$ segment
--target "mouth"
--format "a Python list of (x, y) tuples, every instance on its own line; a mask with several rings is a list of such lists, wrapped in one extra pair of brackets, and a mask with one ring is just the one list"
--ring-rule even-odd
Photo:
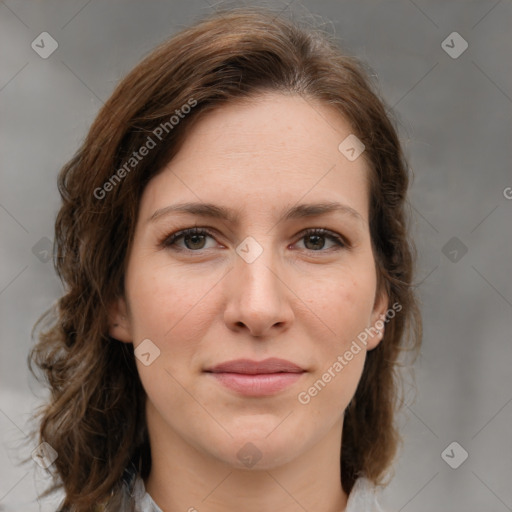
[(306, 371), (305, 369), (292, 362), (283, 359), (273, 358), (260, 361), (255, 361), (247, 359), (241, 359), (225, 362), (204, 371), (222, 385), (240, 394), (248, 396), (266, 396), (275, 394), (290, 386), (299, 380)]

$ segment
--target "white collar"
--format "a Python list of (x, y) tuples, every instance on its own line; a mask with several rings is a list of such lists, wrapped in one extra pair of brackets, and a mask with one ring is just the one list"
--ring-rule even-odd
[[(344, 512), (384, 512), (378, 502), (376, 494), (376, 488), (371, 481), (364, 477), (360, 477), (356, 481), (349, 495), (346, 508)], [(145, 489), (144, 483), (141, 477), (137, 474), (132, 493), (135, 503), (135, 512), (163, 512)]]

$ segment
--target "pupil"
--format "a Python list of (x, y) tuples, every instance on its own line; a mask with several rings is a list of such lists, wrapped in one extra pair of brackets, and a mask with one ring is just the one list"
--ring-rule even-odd
[[(198, 244), (201, 245), (201, 241), (204, 243), (204, 235), (199, 235), (195, 234), (191, 235), (190, 235), (187, 237), (189, 241), (192, 240), (192, 245), (196, 246), (196, 243), (200, 243)], [(202, 240), (198, 242), (199, 237), (200, 238), (203, 238), (203, 240)], [(195, 248), (203, 248), (201, 247), (192, 247)], [(189, 249), (191, 247), (188, 247), (188, 244), (186, 244)]]
[(320, 242), (320, 244), (318, 244), (318, 241), (322, 239), (322, 236), (318, 235), (309, 235), (309, 240), (314, 239), (316, 239), (317, 243), (315, 244), (314, 242), (314, 248), (322, 248), (324, 244)]

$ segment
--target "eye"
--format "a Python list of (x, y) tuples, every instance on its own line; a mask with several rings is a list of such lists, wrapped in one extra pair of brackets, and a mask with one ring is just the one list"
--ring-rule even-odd
[[(205, 241), (206, 237), (213, 238), (213, 234), (204, 228), (196, 228), (188, 228), (177, 232), (170, 235), (163, 240), (160, 245), (167, 248), (172, 248), (178, 250), (188, 250), (196, 252), (209, 247), (205, 247)], [(185, 247), (179, 247), (176, 242), (181, 239), (185, 242)]]
[(304, 240), (304, 244), (307, 250), (318, 252), (325, 248), (325, 239), (329, 239), (334, 245), (344, 249), (347, 245), (341, 236), (324, 228), (311, 228), (301, 233), (300, 240)]
[[(159, 246), (163, 248), (169, 248), (179, 251), (187, 251), (196, 252), (213, 247), (206, 247), (206, 239), (210, 238), (214, 239), (214, 234), (206, 228), (201, 228), (196, 227), (180, 230), (166, 237), (160, 242)], [(304, 231), (300, 234), (300, 240), (304, 240), (304, 245), (306, 250), (314, 252), (324, 252), (326, 241), (327, 238), (334, 245), (330, 247), (347, 248), (348, 244), (340, 235), (323, 228), (311, 228)], [(179, 241), (183, 242), (185, 246), (180, 246)]]

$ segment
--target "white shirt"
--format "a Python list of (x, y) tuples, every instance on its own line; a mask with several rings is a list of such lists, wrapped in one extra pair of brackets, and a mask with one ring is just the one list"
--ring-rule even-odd
[[(347, 506), (343, 512), (384, 512), (377, 501), (376, 490), (375, 486), (367, 478), (359, 477), (356, 481), (348, 497)], [(135, 503), (135, 512), (163, 512), (145, 490), (144, 482), (138, 475), (133, 490), (133, 495)]]

